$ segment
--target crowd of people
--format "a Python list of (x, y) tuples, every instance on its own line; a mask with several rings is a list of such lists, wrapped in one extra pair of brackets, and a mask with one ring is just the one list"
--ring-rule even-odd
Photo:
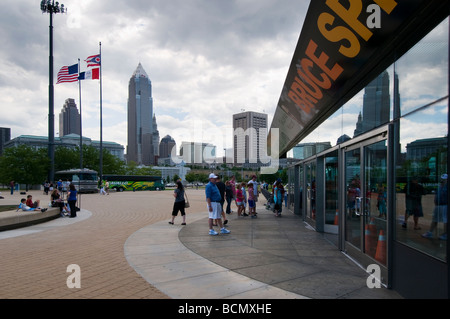
[[(236, 182), (235, 176), (223, 182), (220, 176), (213, 173), (209, 174), (209, 182), (205, 187), (205, 193), (207, 208), (209, 214), (208, 223), (210, 235), (227, 234), (231, 232), (226, 228), (228, 221), (227, 215), (233, 214), (232, 207), (232, 203), (235, 203), (237, 210), (237, 218), (243, 218), (248, 217), (252, 218), (257, 218), (256, 206), (262, 189), (268, 190), (268, 184), (264, 182), (260, 184), (257, 180), (257, 176), (253, 175), (251, 179), (247, 182)], [(182, 225), (186, 225), (186, 212), (185, 210), (187, 201), (184, 187), (181, 181), (178, 181), (173, 195), (175, 199), (172, 212), (172, 218), (169, 222), (172, 226), (179, 212), (183, 218)], [(281, 179), (277, 179), (272, 188), (272, 193), (268, 201), (267, 205), (271, 207), (276, 217), (281, 217), (282, 205), (285, 193)], [(219, 233), (213, 228), (219, 226)]]
[[(68, 217), (73, 218), (77, 216), (77, 212), (78, 208), (76, 207), (77, 197), (77, 191), (75, 185), (68, 181), (64, 181), (60, 180), (55, 183), (56, 187), (53, 186), (54, 184), (47, 181), (44, 184), (44, 192), (47, 196), (50, 192), (50, 202), (49, 206), (54, 207), (59, 207), (61, 217)], [(33, 200), (32, 195), (27, 195), (27, 198), (22, 198), (18, 208), (23, 211), (38, 211), (45, 212), (48, 208), (41, 208), (41, 202), (39, 199)], [(13, 193), (13, 189), (11, 187), (11, 194)]]

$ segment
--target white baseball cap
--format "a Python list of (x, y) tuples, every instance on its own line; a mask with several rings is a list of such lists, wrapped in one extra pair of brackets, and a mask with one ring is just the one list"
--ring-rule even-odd
[(442, 174), (441, 177), (441, 179), (445, 179), (444, 180), (448, 179), (448, 175), (446, 174)]
[(213, 173), (212, 172), (209, 176), (209, 179), (215, 178), (214, 179), (218, 177), (219, 176), (217, 176)]

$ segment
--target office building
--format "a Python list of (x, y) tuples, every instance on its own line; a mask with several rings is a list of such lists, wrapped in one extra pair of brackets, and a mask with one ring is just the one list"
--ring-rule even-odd
[(314, 143), (303, 143), (296, 145), (293, 149), (293, 158), (298, 159), (302, 159), (307, 158), (316, 154), (331, 147), (331, 143), (329, 142), (318, 142)]
[(11, 129), (9, 128), (0, 127), (0, 157), (3, 153), (4, 144), (9, 141), (10, 141), (11, 137)]
[[(5, 148), (14, 147), (21, 145), (26, 145), (31, 147), (37, 150), (41, 148), (48, 148), (48, 137), (44, 136), (25, 135), (21, 135), (17, 137), (12, 139), (5, 144)], [(75, 134), (71, 134), (60, 137), (55, 137), (55, 147), (64, 147), (73, 149), (75, 148), (79, 148), (80, 142), (80, 136)], [(104, 149), (121, 160), (124, 160), (124, 146), (121, 145), (115, 142), (102, 141), (102, 149)], [(90, 145), (94, 147), (100, 151), (100, 141), (93, 140), (87, 137), (82, 137), (83, 145)]]
[(156, 118), (153, 112), (152, 83), (140, 62), (129, 81), (128, 112), (128, 127), (127, 162), (132, 161), (140, 165), (153, 165), (157, 163), (157, 158), (159, 151), (159, 134), (156, 127)]
[(76, 134), (80, 135), (80, 125), (81, 117), (78, 110), (74, 99), (70, 98), (66, 99), (64, 104), (59, 115), (59, 136), (63, 136), (71, 134)]
[(248, 111), (233, 115), (233, 133), (234, 165), (241, 165), (245, 167), (259, 167), (261, 164), (261, 159), (266, 155), (267, 145), (266, 146), (267, 136), (268, 118), (267, 114)]
[(173, 151), (176, 156), (176, 148), (174, 151), (173, 148), (176, 147), (176, 143), (174, 139), (169, 135), (167, 135), (161, 139), (159, 146), (159, 155), (160, 159), (170, 158)]

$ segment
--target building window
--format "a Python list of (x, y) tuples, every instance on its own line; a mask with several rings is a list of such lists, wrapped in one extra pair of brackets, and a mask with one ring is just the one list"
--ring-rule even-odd
[(398, 78), (400, 97), (401, 120), (397, 122), (399, 135), (398, 145), (399, 149), (396, 166), (396, 240), (409, 246), (441, 260), (446, 261), (446, 249), (447, 197), (445, 193), (447, 188), (448, 120), (448, 20), (446, 19), (395, 63), (395, 67)]

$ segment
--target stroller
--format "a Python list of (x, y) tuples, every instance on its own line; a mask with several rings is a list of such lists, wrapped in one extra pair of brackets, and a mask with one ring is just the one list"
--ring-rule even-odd
[(266, 206), (265, 204), (267, 210), (272, 210), (273, 212), (275, 207), (274, 196), (272, 195), (270, 195), (267, 200)]

